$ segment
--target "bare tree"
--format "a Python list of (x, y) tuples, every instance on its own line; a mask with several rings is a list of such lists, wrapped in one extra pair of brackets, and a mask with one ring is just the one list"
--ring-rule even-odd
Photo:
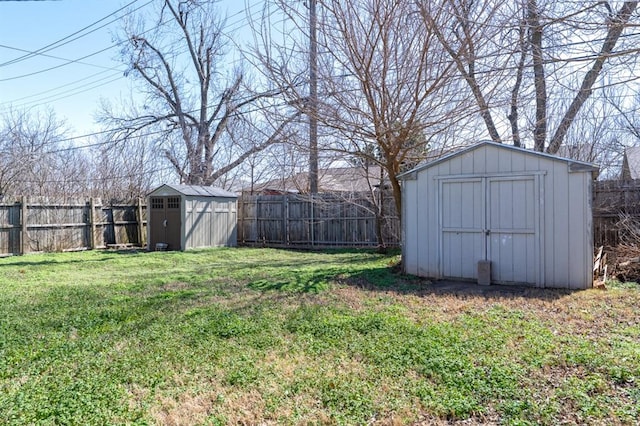
[(49, 155), (50, 167), (56, 171), (51, 176), (53, 180), (46, 184), (47, 189), (45, 194), (66, 198), (84, 198), (91, 192), (91, 180), (93, 173), (92, 165), (90, 157), (84, 150), (76, 146), (71, 143), (67, 143), (61, 147), (55, 155)]
[(96, 143), (96, 147), (93, 151), (93, 171), (91, 183), (92, 194), (106, 202), (117, 203), (131, 202), (143, 197), (152, 190), (154, 185), (160, 185), (166, 176), (170, 174), (170, 167), (160, 161), (149, 137), (142, 137), (132, 138), (114, 144), (108, 139)]
[(274, 97), (278, 92), (270, 91), (254, 92), (247, 87), (245, 75), (238, 66), (233, 72), (228, 70), (227, 57), (229, 38), (225, 31), (225, 23), (215, 8), (214, 2), (202, 0), (189, 0), (185, 1), (163, 0), (155, 20), (146, 19), (147, 28), (142, 20), (136, 25), (128, 24), (123, 40), (126, 44), (121, 57), (130, 67), (129, 72), (140, 84), (139, 88), (144, 96), (144, 105), (119, 114), (110, 109), (103, 111), (103, 120), (119, 130), (112, 136), (117, 140), (124, 140), (140, 134), (154, 134), (159, 148), (183, 183), (210, 185), (253, 155), (280, 141), (291, 121), (295, 119), (295, 113), (274, 123), (269, 135), (240, 141), (232, 136), (233, 128), (241, 124), (243, 115), (256, 113), (270, 108), (279, 112), (282, 108), (262, 102)]
[[(250, 193), (254, 193), (257, 184), (279, 179), (281, 180), (291, 177), (307, 166), (308, 157), (303, 154), (307, 151), (299, 149), (301, 135), (304, 135), (306, 129), (303, 123), (292, 123), (286, 137), (282, 139), (282, 143), (275, 144), (258, 153), (251, 156), (239, 167), (225, 176), (225, 187)], [(258, 132), (264, 132), (264, 137), (268, 137), (269, 127), (265, 128), (258, 122), (251, 126), (243, 126), (232, 134), (239, 140), (248, 140)], [(300, 192), (306, 192), (307, 188), (303, 188)]]
[(618, 130), (629, 138), (631, 139), (629, 145), (636, 145), (640, 143), (640, 119), (638, 119), (638, 115), (640, 112), (640, 95), (636, 92), (633, 97), (630, 106), (626, 107), (622, 104), (621, 99), (611, 96), (607, 97), (608, 103), (614, 108), (616, 120)]
[(86, 189), (89, 164), (87, 157), (74, 147), (65, 137), (67, 131), (65, 121), (58, 120), (53, 110), (9, 110), (0, 121), (0, 197), (29, 195), (30, 196), (75, 196), (83, 193)]
[[(547, 148), (547, 152), (556, 153), (561, 145), (571, 125), (582, 107), (586, 101), (593, 92), (593, 86), (602, 72), (605, 63), (614, 52), (614, 49), (622, 33), (629, 25), (632, 17), (638, 6), (638, 1), (625, 1), (616, 12), (614, 11), (608, 2), (598, 2), (608, 9), (602, 26), (606, 29), (606, 34), (599, 51), (595, 57), (591, 67), (584, 76), (583, 80), (572, 101), (561, 120)], [(637, 50), (632, 53), (637, 56)]]
[(24, 154), (20, 150), (16, 150), (11, 141), (14, 139), (9, 137), (8, 129), (4, 128), (0, 133), (0, 200), (6, 196), (14, 194), (17, 189), (22, 172), (23, 173), (21, 165), (26, 158)]
[(613, 95), (616, 99), (618, 94), (611, 88), (601, 90), (601, 96), (591, 98), (587, 100), (576, 118), (573, 126), (568, 131), (563, 144), (557, 154), (564, 157), (586, 162), (597, 163), (599, 167), (599, 179), (605, 179), (618, 178), (625, 146), (634, 142), (620, 130), (618, 113), (613, 105), (604, 100)]
[(306, 72), (301, 56), (308, 52), (306, 37), (308, 31), (305, 11), (284, 1), (278, 1), (279, 6), (293, 26), (298, 29), (286, 43), (277, 44), (267, 22), (262, 28), (262, 51), (257, 53), (267, 77), (286, 95), (291, 103), (308, 115), (314, 110), (321, 125), (336, 132), (339, 136), (325, 142), (324, 149), (329, 148), (345, 156), (355, 156), (383, 168), (386, 184), (390, 187), (397, 211), (401, 213), (401, 189), (397, 176), (407, 160), (414, 161), (416, 152), (424, 152), (429, 140), (420, 135), (435, 135), (450, 123), (445, 120), (460, 103), (456, 92), (449, 83), (454, 64), (444, 53), (431, 30), (422, 24), (415, 3), (396, 0), (369, 0), (362, 2), (334, 0), (319, 0), (318, 5), (318, 105), (310, 107), (306, 91)]
[(599, 158), (599, 163), (605, 166), (600, 175), (606, 179), (615, 179), (623, 176), (623, 160), (625, 152), (627, 148), (640, 146), (640, 121), (637, 116), (640, 112), (640, 95), (638, 95), (638, 85), (630, 87), (628, 92), (621, 96), (620, 94), (613, 90), (605, 91), (606, 103), (602, 107), (606, 112), (606, 120), (609, 130), (607, 135), (611, 140), (607, 147), (607, 155), (604, 162)]
[(425, 21), (425, 26), (429, 28), (455, 64), (457, 70), (467, 84), (478, 106), (479, 113), (492, 140), (500, 143), (501, 139), (490, 110), (489, 99), (486, 92), (490, 92), (497, 82), (491, 81), (481, 67), (486, 69), (487, 64), (478, 60), (479, 57), (491, 58), (491, 65), (500, 67), (500, 59), (494, 54), (496, 47), (489, 42), (498, 36), (500, 29), (486, 26), (495, 18), (502, 5), (500, 2), (494, 3), (479, 4), (473, 1), (444, 0), (443, 2), (419, 2), (419, 10)]
[[(634, 61), (637, 51), (631, 39), (622, 40), (623, 32), (635, 23), (638, 1), (612, 2), (599, 1), (576, 3), (535, 0), (505, 1), (441, 0), (436, 2), (419, 1), (420, 9), (426, 25), (434, 28), (440, 42), (455, 62), (458, 70), (476, 100), (477, 108), (490, 137), (499, 142), (505, 139), (495, 118), (501, 118), (498, 112), (509, 104), (510, 108), (506, 117), (511, 125), (511, 137), (516, 145), (520, 145), (522, 137), (520, 126), (523, 122), (532, 132), (527, 139), (533, 142), (534, 149), (554, 154), (558, 152), (572, 126), (603, 75), (616, 76), (616, 64), (622, 71), (626, 62)], [(478, 79), (478, 68), (482, 69), (484, 83)]]

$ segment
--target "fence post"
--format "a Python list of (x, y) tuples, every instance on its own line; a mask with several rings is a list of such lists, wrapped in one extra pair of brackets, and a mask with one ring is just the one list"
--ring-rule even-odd
[(89, 216), (90, 234), (90, 238), (89, 242), (90, 246), (89, 248), (93, 250), (96, 248), (96, 243), (95, 238), (96, 234), (95, 211), (95, 202), (93, 196), (90, 199), (90, 211)]
[(245, 193), (241, 191), (241, 194), (238, 200), (237, 209), (237, 217), (238, 221), (237, 232), (237, 239), (238, 243), (244, 243), (244, 201)]
[(283, 203), (282, 207), (283, 211), (283, 245), (289, 245), (289, 195), (284, 193), (283, 198)]
[(310, 194), (309, 196), (310, 204), (310, 211), (311, 215), (310, 222), (310, 237), (311, 247), (314, 247), (315, 243), (315, 229), (314, 231), (315, 214), (314, 210), (315, 206), (314, 198), (314, 194)]
[(142, 202), (142, 198), (138, 197), (137, 204), (137, 216), (138, 224), (137, 228), (138, 232), (138, 244), (141, 248), (143, 245), (143, 223)]
[(116, 215), (114, 214), (114, 210), (113, 201), (111, 201), (110, 205), (111, 213), (110, 217), (112, 225), (114, 232), (114, 240), (113, 244), (117, 247), (118, 243), (118, 230), (116, 222)]
[[(260, 201), (261, 199), (260, 195), (256, 200), (256, 215), (255, 222), (256, 228), (255, 239), (254, 243), (256, 244), (259, 242), (260, 238), (260, 221), (261, 205)], [(263, 239), (263, 245), (264, 243), (264, 237)]]
[(28, 230), (27, 223), (27, 197), (22, 195), (21, 200), (21, 204), (20, 225), (21, 229), (20, 234), (20, 254), (23, 255), (26, 253), (26, 249), (27, 231)]

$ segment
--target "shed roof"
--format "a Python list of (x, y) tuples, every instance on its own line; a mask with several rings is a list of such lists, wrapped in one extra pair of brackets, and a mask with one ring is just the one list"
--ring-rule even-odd
[(189, 185), (171, 184), (163, 184), (150, 193), (150, 195), (164, 187), (170, 188), (178, 192), (183, 195), (188, 196), (210, 197), (233, 198), (237, 198), (237, 195), (233, 193), (220, 188), (208, 186)]
[(510, 150), (520, 152), (526, 155), (539, 156), (551, 160), (565, 162), (568, 166), (570, 171), (575, 172), (580, 171), (596, 173), (599, 171), (598, 166), (586, 162), (565, 158), (550, 154), (531, 150), (501, 143), (497, 143), (492, 141), (483, 141), (474, 144), (453, 153), (443, 156), (436, 160), (419, 165), (413, 169), (398, 175), (398, 179), (404, 179), (411, 178), (415, 173), (447, 161), (458, 156), (460, 156), (484, 146), (492, 146), (501, 149)]

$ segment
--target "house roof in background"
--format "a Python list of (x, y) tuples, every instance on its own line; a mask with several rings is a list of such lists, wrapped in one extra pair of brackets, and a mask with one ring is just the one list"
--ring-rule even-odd
[[(318, 192), (358, 192), (369, 191), (373, 187), (379, 185), (381, 169), (379, 166), (371, 166), (367, 168), (361, 167), (348, 167), (320, 169), (318, 175)], [(308, 192), (308, 172), (304, 172), (282, 179), (276, 179), (261, 183), (256, 184), (251, 188), (244, 188), (242, 192), (249, 192), (260, 193), (269, 192), (292, 193), (304, 193)]]
[(621, 179), (640, 179), (640, 147), (629, 147), (625, 149), (624, 156), (622, 174)]
[(597, 158), (596, 154), (595, 149), (593, 144), (585, 143), (580, 144), (561, 145), (556, 156), (580, 161), (585, 162), (592, 162)]

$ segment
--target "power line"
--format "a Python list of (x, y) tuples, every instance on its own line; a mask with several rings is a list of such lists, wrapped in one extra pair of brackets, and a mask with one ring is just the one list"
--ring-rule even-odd
[[(46, 152), (43, 154), (51, 154), (71, 151), (91, 148), (108, 145), (114, 143), (113, 139), (99, 142), (77, 146), (72, 146), (58, 149)], [(68, 142), (116, 132), (127, 129), (109, 129), (57, 140), (58, 143), (63, 142)], [(238, 112), (237, 115), (241, 115), (250, 114), (275, 108), (290, 106), (288, 102), (281, 102), (261, 107), (256, 107)], [(610, 87), (618, 85), (625, 85), (631, 82), (640, 80), (640, 77), (633, 77), (624, 81), (616, 83), (612, 83), (605, 86), (598, 87), (594, 87), (593, 90), (600, 90), (606, 87)], [(133, 133), (129, 136), (137, 138), (151, 136), (161, 134), (166, 134), (168, 130), (160, 130), (139, 134)], [(360, 90), (355, 88), (343, 90), (343, 92), (352, 93), (356, 93)], [(197, 108), (186, 113), (193, 113), (198, 111)], [(330, 97), (331, 93), (324, 93), (323, 96)], [(251, 95), (245, 98), (245, 100), (250, 99)], [(561, 98), (565, 100), (569, 100), (572, 98)], [(462, 81), (462, 76), (457, 76)], [(345, 75), (342, 77), (347, 77), (350, 75)], [(207, 107), (213, 107), (213, 104)], [(629, 94), (630, 97), (635, 95)], [(241, 98), (238, 102), (242, 102)]]
[[(14, 99), (10, 102), (18, 102), (23, 100), (32, 98), (47, 94), (63, 88), (65, 88), (90, 79), (103, 74), (110, 70), (105, 70), (97, 73), (92, 74), (86, 77), (49, 89), (44, 91)], [(2, 104), (6, 104), (9, 102), (0, 102), (0, 108)], [(122, 73), (122, 71), (118, 71), (118, 75)], [(103, 79), (101, 77), (98, 81)], [(40, 100), (36, 101), (40, 103)], [(73, 88), (69, 91), (74, 90)]]
[[(116, 76), (107, 76), (87, 84), (79, 86), (72, 91), (69, 91), (60, 96), (60, 94), (38, 99), (39, 104), (35, 106), (43, 104), (47, 104), (54, 101), (57, 101), (82, 94), (96, 89), (102, 87), (106, 86), (122, 79), (121, 75)], [(28, 103), (26, 104), (18, 105), (18, 107), (24, 107), (28, 105)], [(11, 107), (5, 107), (4, 110), (6, 110)]]
[(61, 68), (68, 65), (76, 63), (81, 64), (84, 59), (95, 56), (113, 48), (113, 46), (110, 46), (96, 52), (91, 53), (80, 58), (72, 60), (68, 60), (67, 62), (55, 66), (40, 70), (29, 73), (7, 78), (1, 79), (0, 78), (0, 82), (4, 82), (11, 81), (28, 77), (40, 74), (57, 69)]
[[(591, 61), (598, 55), (587, 55), (568, 59), (566, 58), (556, 58), (548, 62), (549, 64), (554, 63), (566, 63), (572, 61)], [(487, 74), (497, 72), (517, 69), (514, 67), (495, 67), (490, 69), (477, 71), (478, 74)], [(72, 92), (71, 90), (67, 93), (63, 93), (64, 96), (57, 98), (62, 99), (66, 97), (73, 96), (76, 94), (86, 92), (84, 91), (80, 91)], [(487, 59), (501, 55), (501, 53), (494, 54), (478, 57), (477, 60)], [(568, 45), (578, 45), (592, 43), (592, 39), (587, 41), (581, 41), (568, 44)], [(249, 6), (249, 12), (258, 3), (256, 2)], [(250, 12), (248, 17), (253, 17), (259, 10), (256, 12)], [(244, 12), (240, 11), (231, 16), (233, 17), (239, 15)], [(622, 36), (635, 36), (639, 34), (626, 34)], [(623, 53), (628, 53), (636, 50), (631, 49)], [(244, 20), (239, 20), (235, 23), (240, 23)], [(111, 82), (117, 80), (115, 77)], [(158, 29), (156, 27), (152, 29)], [(91, 88), (86, 90), (92, 90)], [(49, 97), (44, 99), (50, 99)], [(133, 2), (129, 4), (136, 3)]]
[[(152, 131), (140, 134), (134, 129), (127, 129), (121, 128), (119, 129), (109, 129), (90, 133), (61, 139), (56, 140), (57, 143), (70, 142), (91, 137), (128, 130), (132, 131), (128, 136), (132, 138), (138, 138), (162, 134), (167, 134), (168, 130), (160, 130)], [(113, 140), (106, 140), (104, 141), (77, 146), (71, 146), (57, 149), (45, 152), (44, 154), (51, 154), (104, 146), (115, 143)], [(251, 109), (236, 112), (236, 115), (244, 115), (267, 110), (270, 109), (289, 106), (289, 102), (281, 102), (265, 106), (255, 107)], [(248, 95), (245, 99), (238, 99), (238, 103), (251, 99), (254, 95)], [(184, 112), (189, 114), (199, 112), (199, 109)], [(211, 104), (206, 107), (210, 108), (216, 105)]]
[[(69, 64), (78, 63), (82, 64), (81, 60), (87, 57), (96, 55), (105, 51), (122, 45), (123, 44), (128, 42), (128, 40), (125, 40), (108, 47), (92, 53), (82, 58), (70, 60), (66, 60), (66, 63), (53, 67), (38, 71), (28, 74), (16, 76), (6, 79), (0, 81), (7, 81), (39, 74), (53, 70)], [(76, 91), (70, 94), (61, 93), (59, 98), (49, 97), (42, 100), (48, 100), (48, 102), (53, 102), (58, 100), (67, 98), (76, 94), (80, 94), (93, 89), (88, 89), (81, 91)], [(229, 31), (235, 31), (240, 28), (244, 27), (244, 24), (240, 25), (243, 21), (248, 19), (246, 16), (236, 21), (231, 25), (237, 25), (237, 27), (230, 30), (223, 32), (229, 39), (233, 40), (233, 38), (229, 35)], [(146, 34), (150, 32), (154, 32), (158, 30), (159, 25), (164, 25), (168, 22), (164, 22), (156, 26), (146, 30), (141, 34)], [(260, 1), (256, 1), (248, 6), (247, 10), (251, 11), (256, 5), (260, 4)], [(35, 97), (48, 92), (52, 91), (54, 89), (50, 89), (43, 92), (36, 94), (30, 95), (30, 97)], [(238, 11), (229, 17), (235, 17), (240, 15), (244, 13), (244, 11)], [(255, 14), (260, 12), (259, 10), (255, 12), (250, 12), (249, 18), (253, 18)], [(29, 52), (34, 54), (33, 56), (37, 55), (48, 56), (41, 53), (37, 53), (40, 51), (35, 51), (33, 52)], [(21, 106), (32, 105), (38, 101), (34, 101), (26, 103)], [(16, 101), (15, 98), (14, 100), (5, 102), (0, 102), (0, 104), (8, 104)], [(148, 2), (133, 11), (136, 11), (152, 2)], [(116, 70), (121, 72), (123, 71), (116, 68), (112, 68), (102, 67), (106, 69)], [(77, 82), (84, 81), (89, 77), (75, 81)], [(76, 82), (73, 82), (63, 86), (73, 85)], [(106, 84), (102, 84), (94, 87), (100, 87)], [(111, 82), (119, 80), (114, 78)], [(116, 13), (123, 9), (121, 9), (113, 13)], [(182, 53), (186, 52), (186, 47), (185, 49)], [(173, 52), (179, 54), (182, 52)], [(68, 36), (60, 40), (68, 38)], [(120, 78), (124, 78), (123, 74)], [(55, 44), (55, 42), (50, 44), (51, 45)], [(8, 48), (12, 47), (6, 46)], [(62, 58), (57, 58), (62, 60)], [(70, 91), (76, 89), (71, 89)], [(112, 13), (110, 16), (114, 14)], [(90, 25), (86, 27), (90, 27)], [(20, 98), (19, 100), (24, 98)]]
[[(67, 62), (68, 63), (74, 63), (82, 65), (85, 65), (93, 67), (105, 69), (109, 70), (114, 68), (110, 67), (105, 67), (100, 65), (89, 63), (83, 62), (80, 60), (72, 60), (42, 53), (37, 53), (38, 56), (40, 56), (58, 60)], [(31, 51), (19, 48), (8, 46), (0, 43), (0, 48), (22, 52), (31, 53), (35, 52)]]
[[(77, 59), (66, 59), (46, 54), (46, 52), (53, 50), (84, 37), (109, 25), (145, 7), (154, 2), (151, 0), (134, 9), (130, 10), (126, 13), (90, 31), (69, 40), (68, 39), (99, 23), (125, 9), (140, 0), (135, 0), (127, 5), (111, 13), (105, 17), (61, 39), (34, 51), (3, 45), (0, 46), (4, 48), (23, 52), (28, 54), (0, 64), (0, 67), (6, 66), (29, 59), (36, 56), (42, 56), (65, 61), (65, 64), (77, 63), (97, 67), (106, 68), (99, 65), (85, 63), (79, 62), (85, 58), (100, 53), (123, 44), (123, 41), (106, 48), (101, 49), (87, 56)], [(8, 80), (25, 77), (57, 68), (43, 70), (36, 73), (13, 77)], [(143, 32), (143, 34), (157, 30), (158, 25)], [(256, 2), (249, 6), (250, 10), (260, 2)], [(230, 16), (234, 17), (245, 12), (241, 11)], [(242, 19), (235, 22), (241, 23)]]
[[(144, 7), (153, 2), (153, 0), (151, 0), (139, 7), (90, 31), (83, 34), (83, 32), (115, 15), (121, 11), (136, 3), (141, 0), (133, 0), (133, 1), (102, 18), (72, 33), (41, 48), (27, 54), (3, 63), (0, 63), (0, 67), (10, 65), (50, 51), (77, 40), (105, 27), (127, 15)], [(74, 36), (79, 35), (78, 38)]]
[[(68, 36), (35, 51), (27, 51), (27, 54), (13, 60), (2, 63), (0, 67), (10, 65), (38, 56), (50, 56), (45, 53), (65, 45), (82, 38), (101, 29), (134, 12), (139, 10), (154, 1), (151, 0), (144, 4), (90, 31), (73, 38), (72, 37), (97, 23), (101, 22), (140, 0), (134, 0), (128, 5), (85, 27), (81, 30), (75, 32)], [(61, 58), (55, 58), (66, 61), (63, 64), (21, 75), (0, 79), (0, 82), (10, 81), (40, 74), (57, 69), (72, 64), (80, 64), (94, 66), (109, 69), (108, 67), (103, 67), (98, 65), (83, 63), (82, 61), (87, 58), (92, 57), (116, 47), (123, 43), (118, 43), (93, 52), (79, 58), (70, 60)], [(6, 46), (3, 47), (19, 50), (24, 50)]]

